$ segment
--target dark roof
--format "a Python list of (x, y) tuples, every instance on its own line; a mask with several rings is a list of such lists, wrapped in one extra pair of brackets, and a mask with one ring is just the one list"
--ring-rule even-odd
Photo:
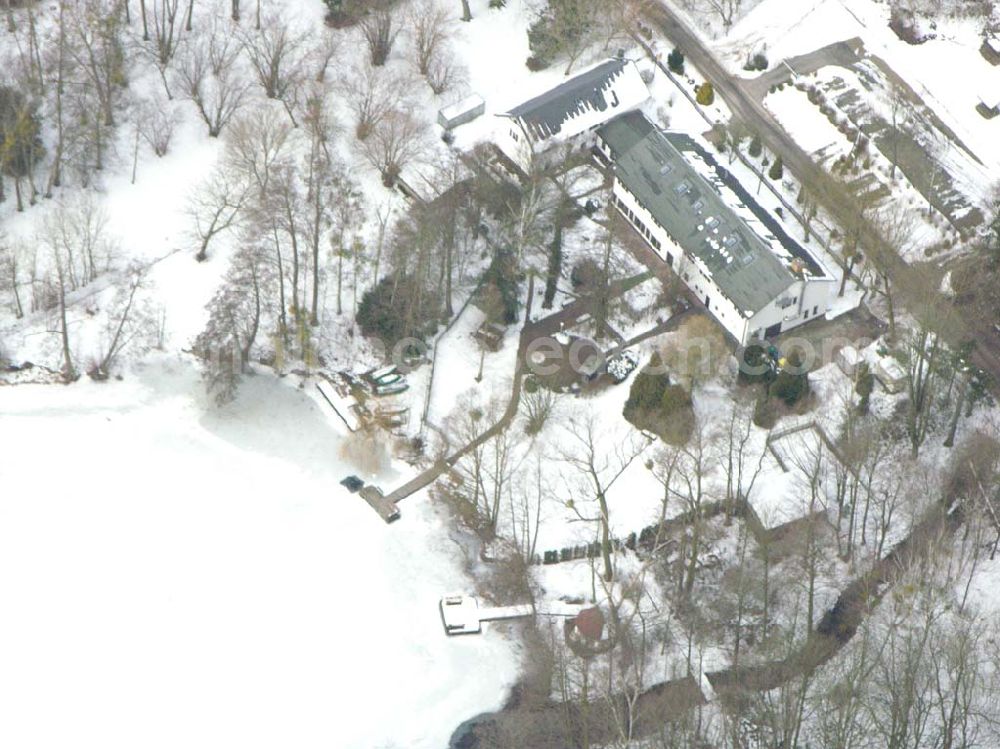
[(615, 79), (623, 73), (627, 61), (623, 59), (613, 59), (600, 64), (542, 94), (515, 107), (507, 113), (522, 120), (532, 136), (538, 139), (545, 139), (559, 132), (563, 124), (568, 118), (589, 108), (603, 111), (610, 106), (604, 94)]
[(584, 637), (596, 642), (601, 639), (605, 622), (603, 612), (596, 606), (581, 610), (574, 619), (574, 623), (577, 631)]
[(705, 178), (654, 124), (640, 113), (631, 112), (619, 116), (602, 127), (599, 134), (611, 150), (617, 178), (642, 204), (689, 256), (698, 260), (720, 289), (744, 315), (749, 317), (777, 298), (796, 281), (796, 277), (774, 250), (781, 251), (781, 244), (764, 226), (754, 227), (722, 198), (722, 180)]

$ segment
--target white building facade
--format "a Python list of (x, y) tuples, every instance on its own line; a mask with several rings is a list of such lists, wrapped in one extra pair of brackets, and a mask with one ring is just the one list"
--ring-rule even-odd
[(643, 115), (634, 112), (602, 129), (597, 148), (614, 167), (613, 200), (616, 208), (734, 339), (740, 344), (772, 337), (826, 313), (835, 294), (836, 281), (815, 258), (785, 235), (780, 242), (720, 180), (705, 178), (707, 163), (699, 171), (691, 163), (698, 155), (679, 152)]
[(613, 118), (638, 107), (649, 98), (649, 92), (634, 62), (622, 59), (613, 59), (601, 63), (498, 116), (493, 142), (505, 156), (525, 174), (559, 163), (573, 151), (587, 151), (597, 144), (597, 129)]

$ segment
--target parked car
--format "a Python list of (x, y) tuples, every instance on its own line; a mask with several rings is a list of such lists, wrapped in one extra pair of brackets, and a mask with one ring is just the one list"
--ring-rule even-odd
[(387, 384), (376, 384), (373, 389), (374, 394), (377, 396), (384, 396), (402, 393), (408, 389), (408, 385), (404, 380), (400, 379), (399, 381)]
[(607, 371), (617, 385), (622, 382), (637, 368), (639, 361), (638, 356), (630, 350), (626, 350), (621, 352), (609, 360), (607, 366)]
[(364, 485), (364, 481), (354, 475), (349, 475), (339, 483), (353, 493), (358, 492)]
[(393, 373), (376, 378), (372, 378), (376, 386), (382, 386), (394, 384), (403, 380), (403, 375), (398, 373)]
[(381, 368), (373, 370), (366, 375), (374, 382), (394, 374), (398, 372), (395, 365), (388, 365)]

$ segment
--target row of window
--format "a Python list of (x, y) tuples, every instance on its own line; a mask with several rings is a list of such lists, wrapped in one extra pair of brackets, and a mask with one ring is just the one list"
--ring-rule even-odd
[(656, 238), (645, 224), (625, 203), (619, 196), (615, 195), (613, 197), (616, 204), (624, 215), (626, 215), (637, 229), (656, 250), (661, 250), (661, 242)]

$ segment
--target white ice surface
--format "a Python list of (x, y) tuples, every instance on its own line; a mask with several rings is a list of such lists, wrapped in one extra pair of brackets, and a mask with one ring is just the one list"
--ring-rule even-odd
[(350, 470), (337, 456), (340, 438), (313, 399), (266, 374), (248, 379), (234, 408), (205, 411), (194, 367), (181, 360), (156, 362), (123, 383), (0, 387), (0, 746), (11, 749), (99, 746), (105, 749), (228, 747), (442, 748), (456, 725), (479, 712), (499, 707), (517, 672), (516, 647), (498, 631), (458, 641), (443, 634), (437, 602), (443, 592), (470, 588), (444, 523), (422, 494), (405, 501), (402, 520), (388, 527), (358, 498), (337, 485)]

